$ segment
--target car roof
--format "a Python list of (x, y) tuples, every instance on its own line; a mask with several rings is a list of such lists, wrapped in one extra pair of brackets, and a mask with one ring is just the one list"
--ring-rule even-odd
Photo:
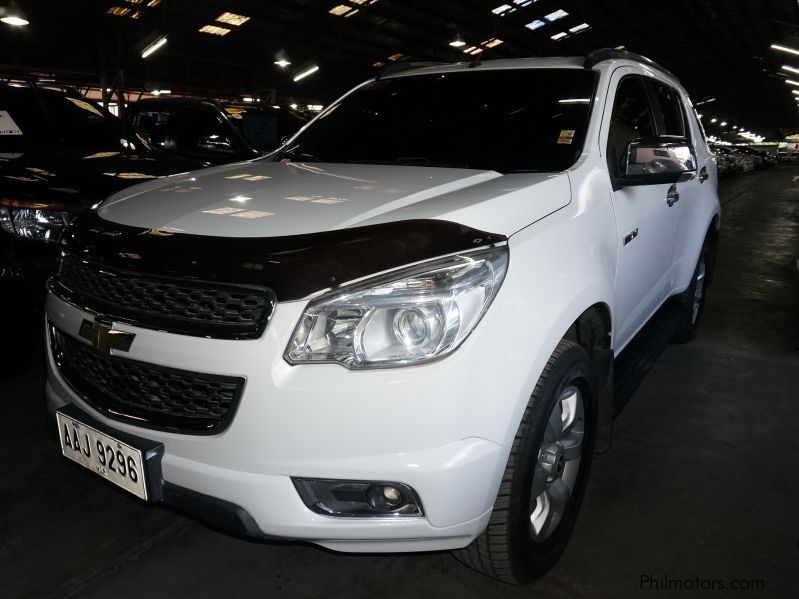
[[(534, 68), (564, 68), (583, 69), (584, 57), (552, 57), (543, 58), (537, 57), (535, 58), (526, 58), (483, 60), (478, 63), (470, 61), (451, 63), (406, 63), (407, 67), (402, 63), (390, 65), (391, 69), (387, 69), (384, 78), (391, 78), (430, 73), (445, 73), (469, 70), (474, 71)], [(473, 68), (479, 63), (479, 69)]]
[(677, 82), (677, 77), (669, 71), (647, 57), (624, 50), (607, 48), (593, 51), (586, 56), (560, 57), (537, 57), (489, 60), (481, 60), (479, 54), (474, 60), (452, 63), (424, 63), (404, 62), (388, 65), (380, 78), (392, 78), (423, 74), (447, 73), (471, 70), (473, 71), (520, 69), (600, 69), (604, 67), (631, 65), (656, 70)]

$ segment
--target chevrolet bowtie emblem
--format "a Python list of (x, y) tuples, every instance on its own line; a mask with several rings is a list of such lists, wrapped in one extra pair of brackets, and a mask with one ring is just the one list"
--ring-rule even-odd
[(79, 332), (80, 336), (90, 341), (95, 348), (104, 353), (109, 353), (113, 349), (128, 352), (135, 337), (135, 334), (117, 330), (113, 330), (111, 322), (104, 322), (99, 319), (95, 319), (95, 321), (83, 320)]

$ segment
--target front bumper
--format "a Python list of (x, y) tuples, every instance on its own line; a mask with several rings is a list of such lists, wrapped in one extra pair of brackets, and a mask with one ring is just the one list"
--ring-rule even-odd
[[(490, 355), (480, 351), (476, 334), (455, 355), (432, 365), (357, 373), (331, 364), (290, 366), (281, 358), (285, 344), (304, 306), (301, 301), (279, 304), (263, 337), (255, 340), (222, 340), (183, 336), (118, 324), (114, 327), (137, 335), (126, 357), (175, 368), (245, 377), (247, 382), (238, 410), (230, 426), (220, 434), (209, 436), (185, 435), (146, 429), (103, 417), (80, 399), (60, 375), (48, 350), (47, 404), (50, 411), (72, 402), (109, 428), (165, 444), (162, 466), (166, 502), (176, 504), (175, 497), (189, 498), (194, 507), (222, 502), (238, 514), (247, 534), (272, 538), (307, 540), (340, 551), (392, 552), (452, 549), (467, 546), (486, 527), (510, 448), (499, 433), (509, 418), (495, 394), (490, 394), (466, 374), (482, 367), (491, 373)], [(413, 487), (421, 499), (425, 516), (382, 518), (331, 517), (314, 513), (303, 504), (290, 477), (398, 481)], [(47, 316), (55, 326), (77, 339), (81, 322), (94, 316), (50, 294), (47, 301)], [(510, 394), (507, 409), (516, 399)]]

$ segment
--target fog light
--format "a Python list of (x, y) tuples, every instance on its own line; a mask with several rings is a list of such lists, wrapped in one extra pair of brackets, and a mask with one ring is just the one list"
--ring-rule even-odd
[(402, 507), (405, 503), (403, 495), (400, 489), (392, 485), (371, 485), (367, 492), (367, 498), (369, 505), (376, 509), (383, 511), (391, 511)]
[(405, 483), (376, 481), (356, 481), (321, 479), (306, 479), (292, 478), (293, 483), (305, 505), (314, 512), (331, 516), (356, 517), (403, 517), (414, 516), (418, 517), (423, 515), (421, 504), (415, 491)]

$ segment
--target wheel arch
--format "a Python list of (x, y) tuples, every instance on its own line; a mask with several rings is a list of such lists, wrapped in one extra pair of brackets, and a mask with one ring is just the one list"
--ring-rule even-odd
[(599, 393), (597, 400), (597, 430), (596, 451), (601, 452), (609, 449), (612, 433), (613, 396), (613, 352), (611, 343), (613, 327), (612, 313), (609, 305), (604, 302), (598, 302), (585, 309), (574, 321), (562, 338), (573, 341), (584, 348), (592, 360), (597, 377)]

